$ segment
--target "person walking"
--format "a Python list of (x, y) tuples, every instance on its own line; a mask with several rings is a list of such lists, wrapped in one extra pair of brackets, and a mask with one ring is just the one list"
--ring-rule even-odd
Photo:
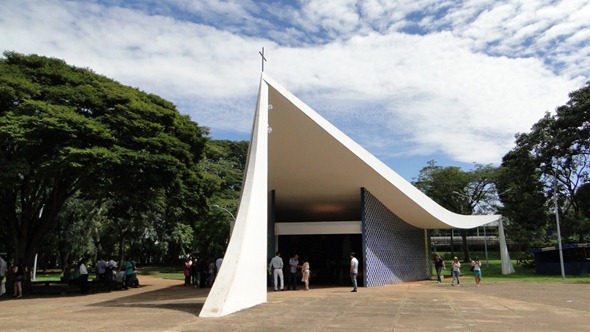
[(458, 259), (457, 257), (454, 257), (452, 265), (452, 286), (459, 286), (460, 282), (460, 278), (459, 280), (460, 274), (460, 270), (461, 264)]
[(478, 257), (476, 256), (474, 260), (471, 261), (472, 266), (473, 270), (473, 274), (475, 279), (476, 285), (478, 287), (480, 286), (482, 273), (481, 272), (481, 263)]
[(297, 276), (297, 272), (299, 267), (300, 269), (299, 262), (299, 257), (296, 253), (294, 256), (290, 258), (289, 263), (289, 284), (287, 290), (291, 289), (296, 290)]
[(309, 262), (305, 259), (304, 258), (304, 262), (301, 268), (302, 270), (302, 282), (304, 282), (305, 286), (304, 290), (306, 291), (309, 290), (309, 280), (311, 271), (310, 270), (310, 266)]
[(279, 288), (278, 280), (280, 277), (280, 290), (284, 292), (284, 285), (283, 264), (283, 259), (279, 256), (281, 256), (281, 254), (278, 250), (275, 255), (271, 260), (269, 266), (269, 273), (271, 273), (272, 272), (274, 280), (274, 290), (278, 292)]
[(355, 252), (351, 252), (350, 257), (351, 258), (350, 265), (350, 273), (351, 279), (353, 286), (353, 290), (350, 292), (357, 292), (357, 284), (358, 268), (358, 264), (359, 264), (357, 259), (355, 256)]
[(441, 255), (436, 254), (435, 259), (434, 257), (433, 263), (434, 263), (437, 275), (437, 283), (441, 283), (442, 281), (442, 269), (445, 268), (445, 264), (443, 259), (439, 256)]

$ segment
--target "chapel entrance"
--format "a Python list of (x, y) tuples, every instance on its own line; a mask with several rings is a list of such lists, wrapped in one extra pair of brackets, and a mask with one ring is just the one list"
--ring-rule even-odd
[(302, 264), (304, 259), (308, 259), (310, 264), (312, 273), (310, 281), (311, 285), (336, 285), (340, 286), (351, 285), (349, 272), (350, 264), (350, 252), (354, 251), (360, 263), (358, 281), (359, 285), (363, 285), (362, 276), (362, 234), (322, 234), (320, 235), (285, 235), (279, 236), (279, 247), (286, 267), (285, 272), (288, 272), (288, 266), (289, 258), (296, 254), (300, 256), (300, 264)]

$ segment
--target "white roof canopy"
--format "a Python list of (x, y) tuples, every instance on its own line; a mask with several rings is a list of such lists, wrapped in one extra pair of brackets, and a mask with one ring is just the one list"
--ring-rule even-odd
[(276, 192), (276, 209), (277, 221), (352, 220), (360, 220), (360, 188), (364, 187), (394, 213), (408, 223), (416, 227), (429, 229), (442, 228), (472, 228), (500, 219), (500, 215), (476, 215), (466, 216), (453, 213), (440, 206), (339, 130), (301, 101), (269, 77), (263, 73), (261, 85), (265, 83), (269, 85), (268, 100), (269, 107), (268, 116), (269, 133), (268, 144), (268, 188)]

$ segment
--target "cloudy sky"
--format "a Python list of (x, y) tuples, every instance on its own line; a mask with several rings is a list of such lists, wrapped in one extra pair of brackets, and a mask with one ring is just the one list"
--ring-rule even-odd
[(455, 165), (471, 170), (473, 163), (498, 165), (503, 155), (513, 147), (514, 133), (525, 132), (545, 113), (568, 101), (568, 93), (581, 87), (590, 79), (590, 3), (586, 0), (545, 1), (537, 0), (364, 0), (275, 0), (87, 0), (83, 1), (47, 0), (0, 0), (0, 49), (56, 57), (174, 102), (181, 113), (190, 115), (193, 120), (209, 128), (213, 139), (248, 140), (252, 122), (261, 68), (260, 49), (264, 47), (266, 57), (265, 72), (409, 181), (415, 178), (430, 159), (444, 166)]

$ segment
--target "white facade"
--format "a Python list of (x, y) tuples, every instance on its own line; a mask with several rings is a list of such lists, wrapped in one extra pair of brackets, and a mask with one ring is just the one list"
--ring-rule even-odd
[[(359, 232), (359, 188), (366, 188), (383, 206), (409, 225), (422, 229), (447, 228), (472, 228), (498, 220), (502, 216), (496, 215), (472, 216), (458, 215), (441, 207), (306, 105), (262, 72), (257, 104), (248, 156), (248, 163), (236, 221), (222, 267), (200, 314), (201, 317), (220, 317), (265, 302), (267, 298), (266, 276), (269, 209), (268, 204), (270, 191), (276, 193), (275, 207), (277, 232), (299, 232), (330, 231), (345, 226), (355, 233)], [(292, 222), (323, 221), (335, 224), (297, 225)]]

